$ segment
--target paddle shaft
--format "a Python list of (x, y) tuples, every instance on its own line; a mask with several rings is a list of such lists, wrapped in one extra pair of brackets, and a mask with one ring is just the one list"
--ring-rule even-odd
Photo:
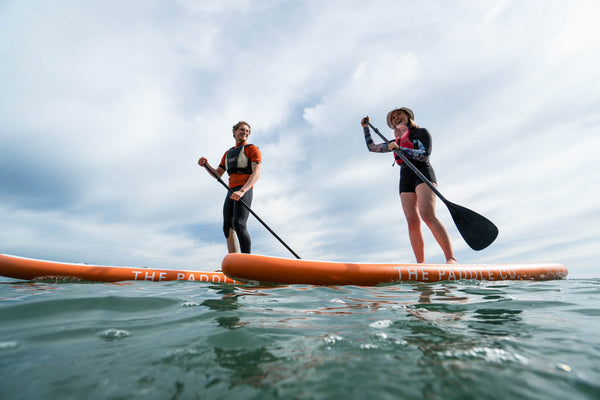
[[(270, 227), (241, 199), (238, 201), (270, 232), (270, 233), (294, 255), (297, 259), (301, 259), (299, 255), (294, 252)], [(229, 194), (233, 194), (234, 193), (230, 187), (218, 176), (216, 174), (211, 168), (206, 165), (204, 165), (207, 171), (220, 183), (228, 190)]]

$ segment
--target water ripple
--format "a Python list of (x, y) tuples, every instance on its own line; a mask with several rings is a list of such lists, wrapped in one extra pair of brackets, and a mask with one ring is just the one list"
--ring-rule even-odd
[(600, 392), (600, 341), (596, 334), (600, 312), (600, 285), (598, 280), (568, 280), (552, 282), (443, 282), (432, 284), (410, 283), (369, 288), (297, 285), (273, 287), (175, 283), (94, 284), (45, 282), (0, 284), (0, 372), (4, 378), (0, 390), (1, 398), (197, 398), (302, 398), (408, 398), (591, 399)]

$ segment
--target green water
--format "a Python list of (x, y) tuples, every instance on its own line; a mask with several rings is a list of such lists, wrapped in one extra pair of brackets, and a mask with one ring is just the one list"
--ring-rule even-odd
[(102, 284), (61, 282), (26, 282), (4, 279), (0, 283), (0, 399), (442, 399), (599, 399), (600, 391), (600, 279), (535, 282), (461, 282), (429, 284), (401, 284), (373, 288), (296, 286), (276, 287), (237, 286), (179, 282)]

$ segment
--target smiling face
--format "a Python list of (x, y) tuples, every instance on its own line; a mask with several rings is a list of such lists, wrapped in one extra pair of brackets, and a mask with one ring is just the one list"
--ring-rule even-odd
[(236, 129), (233, 130), (233, 135), (235, 139), (237, 144), (243, 143), (247, 140), (251, 132), (250, 126), (246, 124), (243, 123), (238, 125)]
[(391, 115), (390, 119), (392, 123), (395, 127), (398, 127), (398, 125), (403, 125), (408, 126), (410, 117), (407, 113), (401, 110), (395, 110)]

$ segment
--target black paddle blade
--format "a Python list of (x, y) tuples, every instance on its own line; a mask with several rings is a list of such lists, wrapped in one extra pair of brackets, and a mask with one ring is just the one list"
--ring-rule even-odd
[(447, 201), (445, 202), (458, 230), (468, 245), (474, 250), (481, 250), (489, 246), (495, 240), (498, 235), (498, 229), (490, 220), (475, 212), (459, 205)]

